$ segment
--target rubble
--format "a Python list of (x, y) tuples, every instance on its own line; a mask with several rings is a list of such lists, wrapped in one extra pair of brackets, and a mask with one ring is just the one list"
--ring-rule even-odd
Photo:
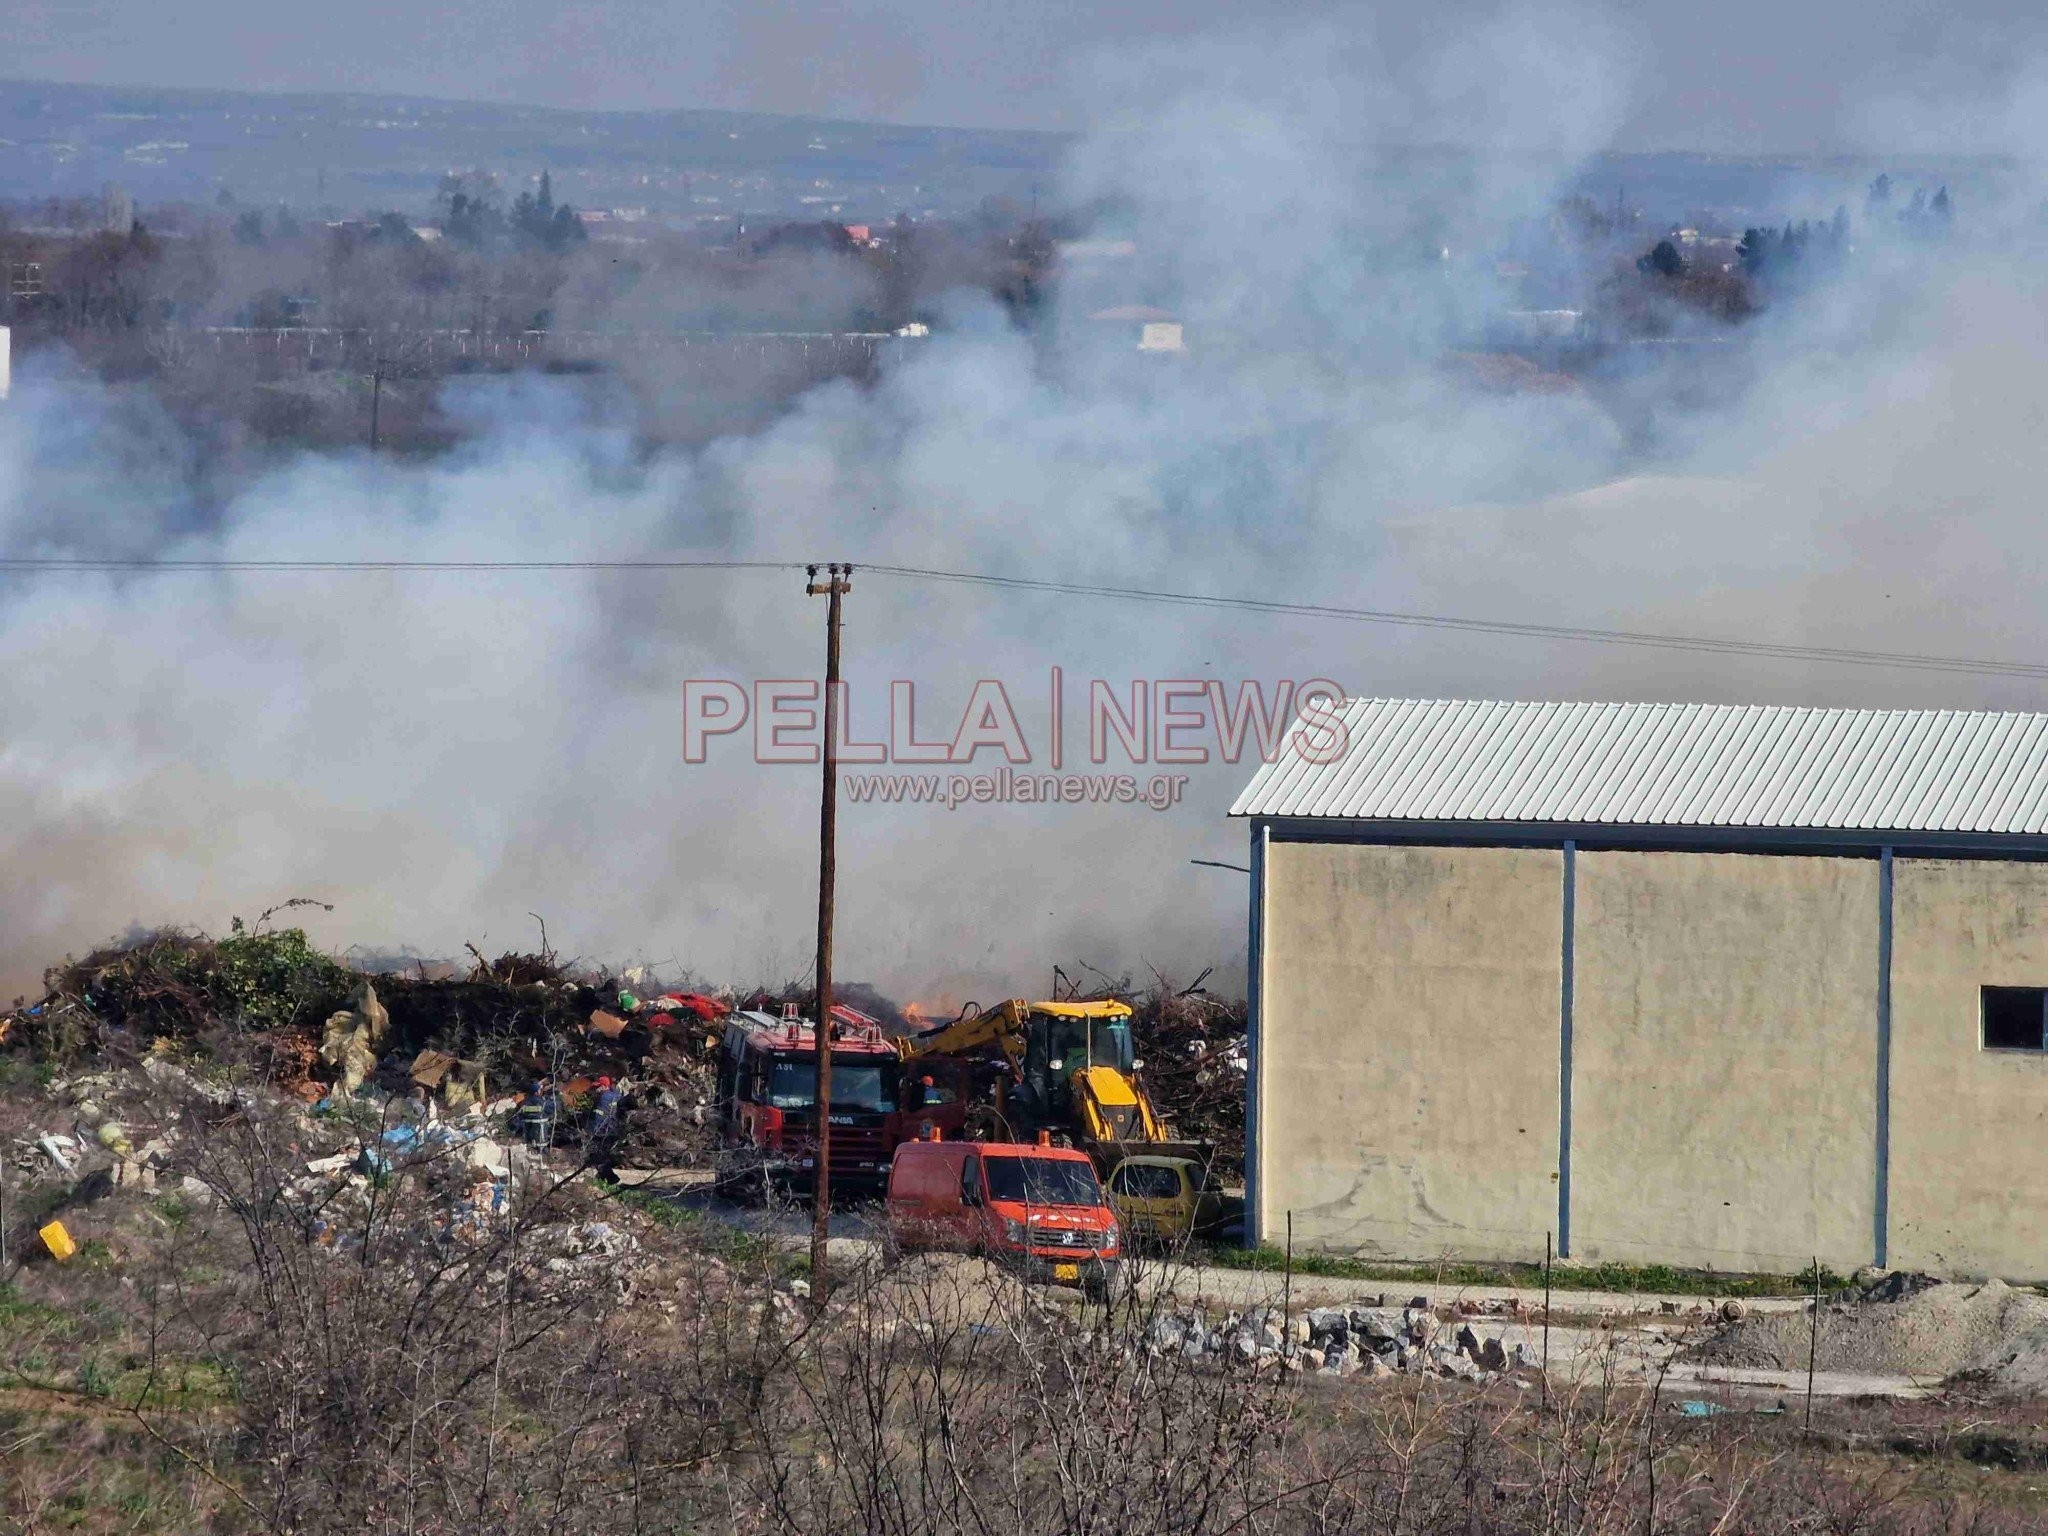
[(1688, 1358), (1709, 1365), (1796, 1371), (1807, 1369), (1811, 1349), (1814, 1367), (1821, 1372), (1892, 1373), (1927, 1379), (1974, 1378), (1998, 1390), (2035, 1394), (2048, 1387), (2048, 1298), (1992, 1280), (1980, 1284), (1938, 1281), (1926, 1275), (1897, 1272), (1866, 1275), (1857, 1289), (1820, 1301), (1817, 1319), (1811, 1302), (1801, 1311), (1753, 1314), (1729, 1323), (1688, 1353)]
[(1327, 1377), (1377, 1379), (1407, 1374), (1478, 1382), (1536, 1369), (1520, 1342), (1511, 1351), (1500, 1336), (1461, 1322), (1454, 1331), (1426, 1305), (1398, 1309), (1364, 1304), (1345, 1307), (1318, 1306), (1293, 1315), (1276, 1306), (1228, 1313), (1212, 1327), (1201, 1307), (1163, 1311), (1149, 1322), (1142, 1339), (1148, 1353), (1248, 1367), (1308, 1371)]

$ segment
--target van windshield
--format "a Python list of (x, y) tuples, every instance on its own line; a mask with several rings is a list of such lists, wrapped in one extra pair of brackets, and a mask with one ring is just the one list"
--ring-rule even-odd
[(1101, 1190), (1091, 1166), (1086, 1161), (1023, 1156), (1019, 1157), (988, 1157), (983, 1160), (989, 1199), (1041, 1205), (1094, 1206), (1102, 1204)]

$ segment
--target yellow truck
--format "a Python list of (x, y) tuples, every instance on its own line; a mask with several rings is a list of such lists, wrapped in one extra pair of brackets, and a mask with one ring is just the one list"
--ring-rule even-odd
[(1031, 1002), (1016, 998), (897, 1041), (911, 1108), (939, 1135), (948, 1137), (984, 1129), (1006, 1140), (1027, 1140), (1040, 1129), (1059, 1133), (1090, 1154), (1105, 1175), (1132, 1152), (1175, 1155), (1206, 1163), (1206, 1148), (1175, 1140), (1141, 1084), (1133, 1051), (1130, 1005), (1114, 1000)]

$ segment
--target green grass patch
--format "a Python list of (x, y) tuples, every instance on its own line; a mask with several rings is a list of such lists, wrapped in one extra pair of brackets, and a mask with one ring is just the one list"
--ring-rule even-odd
[[(1813, 1274), (1740, 1274), (1666, 1266), (1604, 1263), (1553, 1265), (1551, 1276), (1552, 1291), (1755, 1298), (1795, 1297), (1810, 1294), (1816, 1283)], [(1292, 1272), (1303, 1275), (1390, 1282), (1425, 1288), (1493, 1286), (1540, 1292), (1544, 1283), (1541, 1264), (1446, 1262), (1436, 1264), (1374, 1261), (1318, 1254), (1295, 1254)], [(1219, 1268), (1279, 1273), (1289, 1264), (1283, 1250), (1269, 1245), (1255, 1250), (1220, 1246), (1190, 1254), (1193, 1262)], [(1847, 1289), (1848, 1280), (1822, 1267), (1818, 1285), (1824, 1294)]]
[(637, 1211), (667, 1229), (687, 1236), (694, 1246), (733, 1266), (765, 1267), (792, 1274), (808, 1272), (808, 1258), (785, 1251), (769, 1237), (745, 1231), (686, 1206), (659, 1192), (618, 1186), (608, 1191), (608, 1197)]
[(16, 1286), (10, 1283), (0, 1282), (0, 1331), (25, 1330), (32, 1328), (53, 1331), (58, 1334), (68, 1336), (76, 1331), (75, 1323), (69, 1315), (59, 1309), (24, 1298)]

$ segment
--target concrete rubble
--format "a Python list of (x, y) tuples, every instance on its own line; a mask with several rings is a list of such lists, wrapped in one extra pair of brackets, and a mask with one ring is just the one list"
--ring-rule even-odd
[(1152, 1321), (1145, 1336), (1148, 1353), (1262, 1368), (1276, 1368), (1340, 1378), (1406, 1375), (1480, 1381), (1535, 1369), (1539, 1363), (1519, 1340), (1510, 1346), (1484, 1322), (1444, 1318), (1419, 1298), (1409, 1306), (1364, 1305), (1316, 1307), (1293, 1313), (1273, 1306), (1226, 1313), (1212, 1325), (1201, 1307), (1166, 1311)]

